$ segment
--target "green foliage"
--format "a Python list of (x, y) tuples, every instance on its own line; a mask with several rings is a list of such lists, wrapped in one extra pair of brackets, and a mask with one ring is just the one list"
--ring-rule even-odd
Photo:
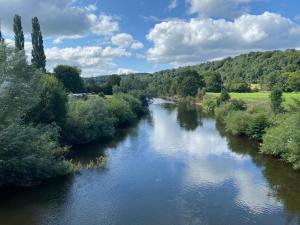
[(57, 79), (62, 82), (65, 88), (68, 92), (77, 93), (79, 93), (83, 91), (83, 83), (81, 78), (80, 75), (81, 72), (79, 68), (66, 65), (59, 65), (54, 68), (54, 74)]
[(26, 64), (25, 55), (22, 51), (17, 51), (0, 44), (0, 140), (0, 186), (5, 185), (30, 185), (48, 178), (69, 174), (74, 168), (72, 163), (65, 160), (64, 156), (67, 150), (59, 146), (59, 131), (58, 127), (46, 125), (34, 125), (24, 120), (28, 114), (34, 108), (41, 102), (40, 87), (41, 71), (36, 71), (31, 67)]
[(203, 77), (199, 75), (196, 71), (188, 70), (182, 74), (181, 83), (180, 81), (178, 85), (178, 89), (177, 93), (182, 96), (184, 97), (189, 96), (196, 96), (197, 94), (198, 89), (204, 87), (204, 81)]
[(300, 72), (298, 71), (299, 72), (295, 72), (288, 74), (287, 86), (287, 90), (299, 92), (300, 90)]
[(112, 114), (115, 119), (116, 117), (116, 126), (123, 125), (121, 124), (126, 124), (130, 122), (136, 118), (136, 116), (131, 109), (129, 103), (122, 98), (115, 96), (113, 96), (107, 99), (109, 109)]
[(226, 130), (231, 133), (235, 135), (245, 135), (251, 138), (252, 139), (261, 140), (264, 134), (266, 129), (270, 126), (270, 123), (267, 117), (264, 113), (258, 113), (250, 114), (249, 112), (243, 111), (231, 111), (225, 118)]
[(205, 86), (207, 91), (210, 92), (220, 92), (222, 87), (222, 79), (220, 73), (216, 72), (209, 72), (204, 74), (205, 82)]
[(220, 97), (218, 99), (217, 103), (220, 104), (221, 104), (230, 100), (230, 96), (229, 93), (226, 88), (223, 87), (221, 91)]
[(31, 111), (27, 116), (27, 120), (34, 121), (32, 122), (39, 123), (48, 124), (55, 123), (62, 127), (64, 124), (66, 116), (66, 111), (67, 95), (64, 89), (62, 84), (52, 75), (44, 75), (41, 80), (39, 85), (41, 90), (40, 97), (40, 101)]
[(222, 104), (215, 110), (215, 114), (217, 119), (222, 121), (227, 115), (233, 111), (241, 111), (246, 110), (247, 107), (245, 102), (240, 100), (231, 100), (227, 102)]
[(67, 118), (64, 132), (64, 136), (67, 141), (72, 144), (82, 144), (96, 141), (102, 138), (109, 137), (113, 136), (114, 130), (114, 126), (115, 120), (110, 113), (109, 108), (107, 104), (103, 98), (95, 96), (87, 99), (88, 100), (74, 99), (69, 100), (68, 105)]
[(277, 118), (277, 124), (271, 128), (267, 129), (265, 136), (264, 134), (263, 143), (261, 149), (261, 153), (273, 155), (277, 157), (281, 157), (283, 159), (287, 162), (291, 163), (295, 169), (300, 169), (300, 129), (299, 131), (300, 123), (300, 115), (299, 111), (296, 113), (290, 114), (286, 116)]
[(16, 15), (15, 14), (13, 24), (13, 28), (15, 36), (15, 48), (17, 51), (24, 50), (24, 35), (22, 26), (21, 17), (22, 16)]
[(74, 168), (72, 164), (64, 160), (63, 156), (66, 152), (67, 149), (61, 148), (58, 143), (58, 130), (54, 127), (38, 127), (16, 123), (13, 123), (1, 130), (0, 135), (0, 160), (0, 186), (7, 185), (26, 186), (34, 184), (43, 180), (58, 176), (62, 176), (73, 172)]
[(251, 88), (250, 88), (249, 84), (248, 84), (244, 82), (245, 83), (236, 83), (230, 84), (229, 89), (229, 91), (234, 92), (240, 93), (251, 92)]
[(128, 103), (132, 111), (135, 115), (140, 116), (146, 112), (146, 108), (143, 104), (142, 101), (132, 95), (128, 94), (117, 94), (116, 97), (124, 100)]
[(46, 57), (44, 52), (43, 39), (42, 34), (40, 29), (40, 25), (37, 17), (34, 17), (32, 20), (32, 35), (31, 33), (32, 41), (32, 59), (31, 61), (33, 66), (44, 71), (46, 71)]
[(283, 94), (282, 90), (278, 88), (274, 88), (271, 93), (270, 96), (271, 104), (271, 108), (273, 112), (273, 113), (277, 114), (283, 112), (282, 102), (283, 102), (282, 94)]
[(231, 111), (225, 118), (226, 130), (232, 134), (235, 135), (246, 135), (248, 127), (249, 127), (249, 122), (251, 118), (251, 114), (245, 111)]

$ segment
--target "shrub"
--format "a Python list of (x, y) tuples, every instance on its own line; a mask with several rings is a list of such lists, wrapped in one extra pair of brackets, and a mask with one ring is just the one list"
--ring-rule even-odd
[(255, 114), (250, 114), (251, 116), (249, 121), (248, 122), (248, 126), (246, 130), (246, 135), (252, 139), (261, 140), (264, 134), (265, 134), (265, 130), (270, 126), (270, 122), (267, 115), (263, 113), (253, 113)]
[(300, 112), (296, 112), (298, 113), (290, 114), (286, 117), (278, 118), (277, 125), (267, 129), (265, 134), (263, 138), (263, 142), (262, 146), (260, 150), (262, 153), (267, 154), (273, 155), (277, 157), (280, 157), (286, 161), (292, 164), (295, 169), (300, 169), (300, 129), (299, 131), (300, 123)]
[(217, 109), (215, 113), (217, 119), (219, 120), (223, 120), (230, 112), (235, 111), (241, 111), (246, 110), (247, 107), (245, 102), (241, 100), (230, 100), (229, 102), (221, 104)]
[(230, 100), (230, 96), (226, 88), (222, 88), (221, 92), (220, 97), (219, 97), (217, 102), (218, 104), (219, 105)]
[(60, 147), (58, 143), (58, 129), (51, 126), (41, 126), (35, 127), (31, 125), (26, 125), (18, 123), (15, 123), (1, 130), (0, 135), (0, 160), (0, 186), (7, 185), (27, 186), (41, 181), (47, 179), (68, 174), (72, 172), (74, 168), (71, 162), (65, 161), (63, 156), (66, 152), (66, 149)]
[(109, 110), (115, 119), (116, 125), (116, 126), (128, 123), (135, 119), (137, 116), (133, 112), (131, 109), (130, 104), (122, 98), (116, 96), (112, 96), (112, 97), (107, 99), (108, 107)]
[(283, 112), (282, 102), (283, 102), (282, 94), (282, 90), (278, 88), (276, 88), (272, 90), (270, 97), (271, 101), (271, 105), (272, 111), (276, 114)]
[(245, 83), (234, 83), (230, 85), (230, 91), (233, 92), (243, 93), (247, 92), (251, 92), (251, 88), (249, 84)]
[(228, 114), (225, 119), (226, 129), (229, 132), (234, 135), (246, 135), (249, 126), (249, 122), (251, 119), (251, 114), (247, 113), (249, 112), (241, 111), (233, 111)]
[(127, 102), (128, 102), (131, 109), (134, 114), (138, 116), (142, 115), (146, 111), (146, 107), (143, 106), (141, 101), (137, 98), (132, 95), (128, 94), (118, 94), (117, 97), (123, 99)]
[(71, 99), (68, 104), (68, 108), (66, 124), (64, 132), (64, 135), (67, 141), (71, 144), (82, 144), (92, 142), (103, 138), (112, 136), (114, 132), (114, 126), (115, 120), (111, 114), (108, 106), (104, 99), (100, 97), (96, 96), (97, 97), (91, 97), (86, 100)]

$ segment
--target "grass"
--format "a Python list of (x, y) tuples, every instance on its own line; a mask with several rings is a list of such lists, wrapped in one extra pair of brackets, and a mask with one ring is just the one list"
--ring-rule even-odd
[[(231, 98), (233, 99), (237, 99), (245, 101), (250, 103), (251, 102), (261, 102), (261, 103), (265, 102), (269, 102), (270, 100), (269, 95), (270, 97), (270, 92), (255, 92), (251, 93), (230, 93)], [(293, 98), (300, 99), (300, 92), (297, 93), (285, 93), (283, 94), (284, 100), (284, 104), (285, 106), (292, 105), (293, 103)], [(208, 96), (215, 97), (217, 97), (221, 94), (217, 93), (207, 93)]]

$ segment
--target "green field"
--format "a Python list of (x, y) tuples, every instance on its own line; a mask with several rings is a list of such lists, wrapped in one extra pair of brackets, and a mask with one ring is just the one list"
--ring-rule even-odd
[[(269, 102), (269, 100), (270, 92), (255, 92), (251, 93), (230, 93), (230, 95), (232, 99), (236, 99), (243, 100), (247, 102)], [(293, 104), (293, 98), (300, 99), (300, 92), (297, 93), (284, 93), (283, 95), (285, 103), (284, 101), (285, 106), (286, 105), (290, 105)], [(221, 94), (217, 93), (207, 93), (208, 96), (215, 97), (217, 97)]]

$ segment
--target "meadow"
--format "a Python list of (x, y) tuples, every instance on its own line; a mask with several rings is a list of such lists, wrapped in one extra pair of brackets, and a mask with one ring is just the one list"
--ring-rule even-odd
[[(267, 92), (261, 92), (243, 93), (230, 93), (230, 97), (233, 99), (236, 99), (245, 101), (249, 103), (254, 102), (258, 102), (262, 103), (265, 102), (269, 102), (270, 98), (270, 92), (265, 91)], [(300, 99), (300, 92), (293, 92), (291, 93), (283, 93), (284, 103), (285, 106), (288, 106), (293, 104), (293, 99)], [(207, 93), (208, 96), (215, 97), (217, 97), (221, 94), (219, 93)]]

